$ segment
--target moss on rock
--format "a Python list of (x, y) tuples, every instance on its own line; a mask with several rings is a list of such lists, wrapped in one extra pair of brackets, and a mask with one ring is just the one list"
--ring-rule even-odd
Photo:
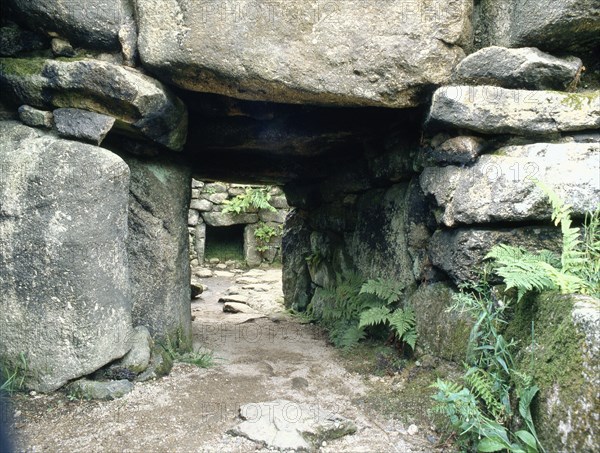
[(517, 338), (520, 349), (516, 355), (516, 368), (533, 376), (535, 383), (541, 388), (532, 410), (540, 439), (548, 451), (581, 452), (594, 451), (594, 427), (597, 426), (600, 408), (597, 377), (600, 373), (599, 358), (597, 352), (598, 344), (593, 344), (598, 338), (598, 311), (590, 323), (588, 315), (594, 316), (593, 310), (584, 313), (583, 321), (574, 322), (574, 313), (591, 300), (592, 305), (600, 302), (588, 297), (547, 293), (528, 300), (524, 299), (515, 307), (514, 315), (505, 332), (506, 338)]
[(418, 334), (417, 347), (426, 352), (447, 360), (459, 362), (463, 361), (466, 355), (468, 341), (473, 322), (468, 316), (446, 311), (453, 303), (452, 299), (455, 292), (447, 283), (436, 283), (431, 285), (421, 286), (410, 298), (408, 303), (414, 308), (417, 316), (417, 324)]

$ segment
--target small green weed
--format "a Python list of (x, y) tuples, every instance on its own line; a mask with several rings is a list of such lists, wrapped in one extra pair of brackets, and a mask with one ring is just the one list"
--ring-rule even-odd
[(10, 366), (5, 365), (1, 367), (2, 373), (0, 376), (0, 393), (4, 392), (11, 395), (24, 389), (25, 380), (29, 368), (25, 354), (21, 352), (18, 362)]

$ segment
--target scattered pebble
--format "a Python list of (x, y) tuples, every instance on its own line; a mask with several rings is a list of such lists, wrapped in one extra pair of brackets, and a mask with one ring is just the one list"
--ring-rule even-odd
[(407, 432), (410, 435), (415, 435), (419, 432), (419, 428), (414, 424), (412, 424), (408, 427)]

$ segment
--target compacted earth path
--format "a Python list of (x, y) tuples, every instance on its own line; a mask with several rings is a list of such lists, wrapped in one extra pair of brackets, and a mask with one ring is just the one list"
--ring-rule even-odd
[[(192, 302), (194, 347), (213, 351), (215, 365), (204, 369), (186, 364), (176, 364), (169, 376), (155, 381), (137, 384), (132, 392), (115, 401), (75, 401), (60, 393), (50, 395), (30, 394), (14, 398), (14, 428), (18, 435), (19, 451), (36, 452), (231, 452), (273, 451), (271, 447), (228, 432), (240, 424), (240, 405), (285, 400), (298, 405), (294, 414), (303, 410), (325, 411), (352, 421), (357, 432), (334, 440), (320, 441), (312, 449), (324, 452), (437, 452), (429, 427), (411, 425), (383, 415), (364, 404), (364, 397), (372, 389), (373, 377), (350, 371), (345, 365), (348, 359), (327, 343), (327, 338), (316, 326), (302, 323), (282, 312), (281, 269), (243, 272), (215, 271), (212, 277), (199, 280), (206, 286), (203, 294)], [(228, 313), (223, 311), (223, 298), (237, 301), (232, 305), (250, 313)]]

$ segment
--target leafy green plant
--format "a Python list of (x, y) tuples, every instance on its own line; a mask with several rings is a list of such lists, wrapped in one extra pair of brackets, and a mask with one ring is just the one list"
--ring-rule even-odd
[(361, 340), (367, 337), (370, 328), (384, 325), (384, 331), (389, 331), (402, 344), (408, 344), (413, 350), (417, 339), (415, 312), (409, 307), (403, 308), (397, 307), (403, 290), (403, 285), (383, 279), (363, 281), (360, 276), (353, 274), (344, 278), (338, 278), (335, 285), (330, 288), (321, 290), (321, 297), (310, 303), (307, 312), (312, 318), (322, 324), (329, 330), (330, 338), (336, 346), (347, 349), (353, 348)]
[(13, 365), (5, 365), (1, 367), (2, 373), (0, 377), (0, 394), (4, 392), (11, 395), (19, 391), (24, 389), (24, 385), (27, 373), (29, 368), (25, 354), (22, 352), (19, 356), (19, 360)]
[(174, 362), (186, 363), (194, 365), (200, 368), (208, 368), (214, 365), (215, 361), (212, 351), (203, 351), (200, 349), (190, 351), (189, 348), (183, 348), (179, 346), (183, 343), (182, 342), (180, 333), (178, 332), (176, 341), (169, 338), (163, 341), (157, 341), (158, 345), (162, 348), (171, 359)]
[[(504, 313), (509, 304), (505, 299), (498, 299), (485, 280), (477, 285), (463, 287), (454, 299), (454, 305), (449, 309), (470, 314), (475, 321), (470, 336), (462, 385), (439, 379), (431, 386), (439, 390), (433, 398), (437, 402), (435, 411), (446, 415), (452, 428), (458, 435), (460, 444), (467, 448), (482, 452), (507, 451), (517, 453), (536, 453), (544, 450), (537, 438), (529, 407), (538, 390), (528, 375), (514, 370), (512, 350), (515, 345), (513, 341), (506, 341), (500, 331), (501, 326), (506, 323)], [(517, 401), (518, 412), (524, 425), (518, 430), (513, 432), (510, 428), (516, 421), (514, 408)]]
[(258, 226), (254, 232), (254, 235), (257, 241), (257, 245), (256, 250), (261, 253), (263, 253), (269, 250), (271, 241), (273, 238), (281, 236), (283, 232), (283, 226), (279, 225), (275, 227), (269, 225), (261, 221)]
[(270, 192), (271, 188), (269, 185), (264, 187), (251, 187), (247, 188), (244, 194), (237, 195), (237, 196), (230, 200), (225, 201), (226, 205), (223, 210), (224, 213), (233, 213), (237, 214), (244, 213), (253, 208), (259, 210), (265, 210), (273, 212), (277, 210), (269, 203), (271, 198)]
[(572, 209), (556, 193), (540, 182), (537, 183), (548, 196), (553, 209), (552, 221), (561, 228), (562, 238), (562, 252), (560, 257), (549, 251), (545, 250), (538, 253), (531, 253), (521, 248), (502, 244), (493, 247), (486, 257), (494, 260), (495, 272), (504, 279), (507, 289), (517, 288), (519, 301), (528, 291), (558, 290), (563, 293), (574, 293), (600, 295), (600, 207), (594, 212), (587, 215), (584, 225), (583, 240), (580, 229), (572, 226)]
[(400, 300), (404, 287), (401, 283), (380, 278), (376, 280), (369, 280), (362, 285), (360, 292), (362, 294), (370, 294), (385, 302), (387, 306), (374, 307), (362, 312), (360, 316), (359, 328), (383, 324), (389, 327), (398, 340), (407, 344), (414, 350), (417, 337), (415, 312), (411, 307), (401, 308), (389, 308), (389, 306), (396, 303)]
[(200, 368), (208, 368), (214, 366), (215, 362), (215, 359), (212, 351), (201, 351), (199, 348), (198, 350), (181, 354), (182, 353), (176, 354), (173, 360), (178, 362), (191, 364), (196, 366)]

